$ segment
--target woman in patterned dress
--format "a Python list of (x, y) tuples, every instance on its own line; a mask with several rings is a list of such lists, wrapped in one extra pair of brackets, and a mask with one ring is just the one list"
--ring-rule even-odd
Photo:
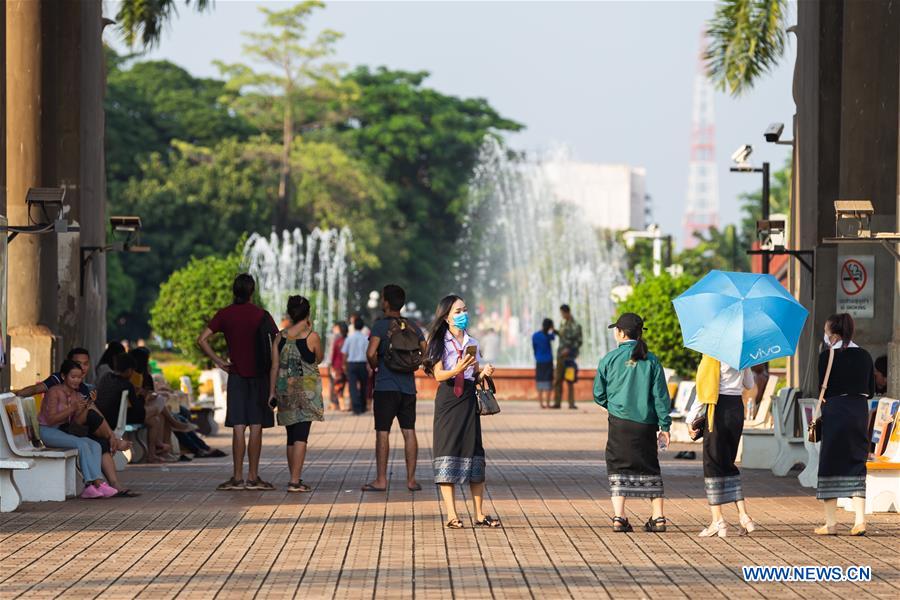
[(449, 529), (461, 529), (463, 525), (456, 510), (455, 499), (455, 485), (469, 484), (471, 494), (473, 523), (475, 527), (497, 528), (501, 526), (500, 520), (484, 513), (482, 509), (485, 480), (485, 455), (475, 390), (476, 382), (493, 374), (494, 368), (490, 363), (483, 365), (477, 340), (468, 335), (468, 311), (462, 298), (451, 294), (442, 299), (437, 307), (434, 320), (430, 328), (423, 369), (438, 382), (435, 404), (433, 442), (433, 465), (435, 482), (439, 488), (448, 520), (445, 527)]
[(272, 355), (272, 370), (270, 376), (270, 406), (277, 409), (278, 424), (285, 426), (287, 435), (287, 457), (290, 473), (287, 492), (308, 492), (312, 489), (302, 481), (301, 475), (306, 453), (307, 443), (312, 421), (322, 421), (324, 412), (321, 382), (318, 365), (322, 360), (324, 352), (320, 336), (312, 330), (309, 300), (301, 296), (291, 296), (287, 303), (287, 312), (292, 324), (277, 334), (273, 342)]

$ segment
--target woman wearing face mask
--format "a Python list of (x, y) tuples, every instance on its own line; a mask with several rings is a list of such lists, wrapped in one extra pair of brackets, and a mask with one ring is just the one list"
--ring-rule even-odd
[(594, 398), (596, 403), (607, 409), (609, 425), (606, 449), (606, 461), (611, 498), (614, 510), (613, 531), (626, 533), (634, 530), (625, 514), (625, 502), (628, 497), (648, 498), (651, 502), (652, 515), (643, 526), (646, 532), (666, 532), (667, 524), (663, 509), (664, 491), (657, 451), (669, 445), (670, 413), (671, 402), (662, 367), (642, 338), (643, 320), (635, 313), (623, 313), (612, 326), (619, 347), (602, 358), (598, 366), (594, 384)]
[(500, 521), (482, 512), (485, 475), (485, 456), (482, 441), (480, 417), (477, 408), (475, 385), (481, 378), (491, 376), (495, 368), (489, 364), (480, 367), (481, 359), (478, 342), (467, 334), (469, 319), (465, 301), (456, 295), (448, 295), (440, 301), (429, 331), (424, 368), (426, 373), (433, 376), (439, 384), (435, 402), (433, 452), (434, 477), (446, 509), (448, 529), (460, 529), (464, 526), (457, 515), (455, 503), (455, 485), (469, 483), (473, 503), (474, 527), (500, 527)]
[(836, 535), (837, 497), (851, 497), (855, 514), (855, 523), (849, 534), (855, 536), (865, 535), (866, 463), (869, 449), (868, 426), (868, 399), (874, 395), (875, 385), (873, 362), (869, 353), (852, 342), (854, 324), (851, 315), (843, 313), (830, 316), (826, 321), (824, 329), (824, 348), (819, 357), (820, 384), (824, 390), (824, 398), (820, 406), (822, 423), (817, 488), (817, 498), (824, 501), (825, 525), (815, 530), (817, 535)]

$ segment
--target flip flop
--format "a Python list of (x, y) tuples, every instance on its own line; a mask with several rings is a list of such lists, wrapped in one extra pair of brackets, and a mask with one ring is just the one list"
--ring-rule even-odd
[(387, 488), (379, 488), (372, 485), (373, 484), (366, 483), (361, 487), (361, 491), (366, 492), (385, 492)]
[(422, 488), (421, 484), (417, 483), (414, 487), (407, 487), (408, 491), (413, 492), (420, 491), (423, 489)]
[(133, 498), (141, 495), (130, 490), (126, 489), (124, 490), (119, 490), (117, 494), (113, 497), (120, 497)]

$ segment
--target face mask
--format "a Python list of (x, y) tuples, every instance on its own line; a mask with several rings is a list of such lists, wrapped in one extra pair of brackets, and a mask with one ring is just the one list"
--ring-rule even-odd
[(469, 322), (469, 317), (467, 312), (462, 313), (456, 314), (453, 318), (453, 324), (458, 328), (462, 330), (467, 330)]
[(826, 348), (830, 348), (832, 344), (828, 335), (829, 334), (823, 334), (823, 338)]

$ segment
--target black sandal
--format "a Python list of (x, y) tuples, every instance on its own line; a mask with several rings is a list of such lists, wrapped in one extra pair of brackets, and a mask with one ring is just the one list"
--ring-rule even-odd
[(489, 515), (485, 515), (485, 518), (481, 521), (474, 521), (474, 526), (478, 527), (497, 528), (502, 526), (500, 520), (494, 518)]
[(445, 526), (448, 529), (460, 529), (464, 528), (462, 523), (457, 517), (456, 519), (452, 519), (447, 522)]
[(654, 519), (651, 516), (644, 525), (644, 530), (647, 532), (665, 532), (667, 528), (667, 521), (665, 517), (661, 517)]
[(304, 483), (302, 479), (297, 483), (289, 482), (287, 489), (288, 492), (294, 492), (305, 493), (311, 491), (311, 487)]
[(633, 527), (629, 522), (627, 518), (621, 517), (613, 517), (613, 531), (626, 533), (633, 532)]

